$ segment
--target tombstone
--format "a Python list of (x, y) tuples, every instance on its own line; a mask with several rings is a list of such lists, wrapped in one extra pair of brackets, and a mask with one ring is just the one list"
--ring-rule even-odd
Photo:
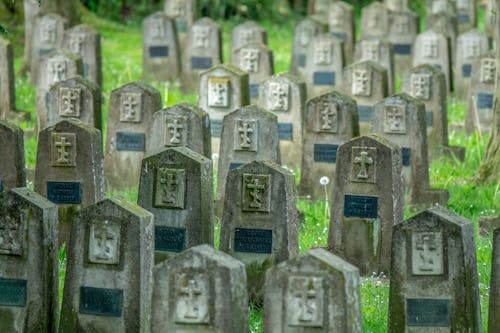
[(329, 9), (330, 4), (334, 2), (336, 0), (310, 0), (312, 1), (307, 1), (308, 8), (307, 9), (307, 14), (310, 15), (316, 15), (323, 21), (325, 20)]
[(247, 21), (234, 27), (231, 33), (231, 39), (230, 56), (232, 51), (242, 46), (251, 42), (256, 42), (267, 45), (267, 31), (260, 25), (254, 21)]
[(199, 87), (199, 76), (201, 72), (221, 63), (222, 63), (222, 45), (221, 30), (219, 25), (211, 19), (205, 17), (195, 22), (189, 29), (186, 39), (186, 44), (182, 56), (182, 89), (185, 91), (190, 91)]
[(155, 266), (153, 298), (152, 322), (151, 333), (170, 332), (192, 332), (203, 333), (207, 332), (230, 333), (237, 332), (248, 333), (248, 297), (246, 289), (241, 287), (246, 285), (246, 276), (244, 264), (225, 253), (217, 250), (206, 244), (191, 248), (182, 253)]
[(488, 332), (497, 332), (500, 328), (500, 318), (497, 317), (498, 311), (500, 307), (500, 294), (499, 285), (498, 281), (500, 281), (500, 267), (499, 263), (500, 253), (498, 252), (500, 249), (500, 229), (498, 228), (498, 224), (500, 224), (500, 214), (497, 219), (497, 227), (493, 234), (493, 243), (491, 271), (490, 280), (489, 305), (488, 328)]
[(367, 134), (370, 130), (370, 122), (374, 115), (374, 105), (387, 96), (388, 96), (388, 83), (387, 70), (372, 61), (369, 60), (355, 63), (345, 68), (344, 67), (343, 79), (343, 83), (341, 87), (341, 91), (348, 96), (354, 98), (357, 103), (359, 125), (361, 134)]
[(332, 332), (343, 332), (362, 333), (362, 319), (360, 299), (360, 285), (358, 268), (322, 248), (313, 248), (299, 256), (288, 260), (270, 268), (266, 274), (263, 325), (264, 332), (282, 333), (309, 332), (327, 333)]
[(473, 223), (462, 217), (440, 206), (435, 206), (395, 226), (393, 232), (391, 277), (389, 303), (388, 332), (392, 333), (407, 332), (482, 332), (475, 243)]
[(210, 159), (212, 154), (211, 150), (210, 121), (208, 114), (201, 109), (188, 103), (181, 103), (163, 109), (154, 113), (150, 133), (150, 138), (147, 143), (146, 151), (148, 155), (156, 154), (168, 148), (179, 147), (186, 147)]
[(41, 196), (25, 188), (16, 188), (0, 194), (0, 326), (3, 332), (56, 332), (58, 316), (58, 292), (59, 260), (57, 238), (57, 207)]
[(149, 139), (153, 116), (153, 113), (161, 109), (161, 95), (156, 89), (141, 81), (134, 81), (112, 91), (110, 98), (109, 116), (107, 124), (106, 140), (105, 171), (107, 182), (110, 187), (118, 189), (136, 187), (139, 181), (141, 164)]
[(157, 154), (146, 157), (142, 163), (141, 177), (139, 185), (138, 204), (154, 215), (155, 233), (155, 261), (159, 262), (188, 248), (205, 243), (213, 245), (214, 239), (213, 204), (213, 182), (212, 161), (208, 158), (193, 151), (186, 147), (171, 147)]
[(389, 12), (387, 8), (383, 3), (379, 2), (374, 2), (369, 5), (365, 6), (361, 9), (361, 33), (362, 39), (375, 38), (383, 38), (387, 36), (389, 31)]
[(420, 101), (411, 97), (406, 94), (397, 94), (386, 98), (375, 106), (375, 116), (372, 121), (372, 132), (377, 134), (396, 144), (401, 148), (404, 179), (404, 184), (410, 195), (410, 202), (414, 205), (425, 205), (437, 203), (444, 205), (448, 202), (449, 195), (448, 191), (430, 189), (429, 170), (427, 138), (425, 105)]
[(466, 133), (471, 134), (475, 132), (480, 132), (484, 134), (490, 132), (493, 121), (493, 104), (495, 88), (496, 67), (495, 52), (489, 52), (483, 54), (475, 59), (472, 63), (472, 67), (471, 82), (468, 97), (468, 105), (465, 122)]
[(408, 8), (408, 4), (409, 0), (385, 0), (383, 1), (388, 10), (392, 11), (393, 12), (405, 10), (409, 9)]
[(22, 72), (29, 71), (32, 60), (31, 61), (32, 55), (33, 37), (36, 33), (34, 29), (35, 29), (35, 21), (39, 14), (40, 10), (40, 3), (36, 0), (23, 0), (24, 18), (24, 40), (23, 63)]
[(383, 39), (376, 39), (372, 38), (370, 39), (360, 40), (356, 42), (356, 50), (354, 56), (354, 62), (358, 62), (368, 60), (372, 61), (383, 67), (387, 70), (388, 82), (388, 90), (389, 94), (394, 93), (395, 89), (394, 57), (393, 50), (393, 46), (387, 41)]
[(288, 73), (283, 72), (273, 76), (261, 82), (259, 97), (257, 105), (266, 110), (275, 113), (278, 118), (278, 127), (280, 143), (281, 164), (286, 165), (295, 169), (299, 169), (302, 158), (302, 135), (303, 131), (302, 127), (304, 110), (306, 99), (306, 87), (304, 82), (299, 78)]
[(143, 33), (143, 79), (147, 80), (168, 81), (173, 81), (178, 79), (181, 69), (180, 54), (174, 20), (169, 18), (164, 12), (159, 11), (143, 19), (142, 25)]
[(325, 193), (323, 185), (320, 185), (320, 179), (325, 176), (331, 180), (327, 186), (326, 193), (331, 193), (334, 185), (333, 183), (337, 158), (337, 152), (340, 145), (359, 135), (359, 130), (357, 106), (355, 100), (337, 91), (333, 91), (314, 98), (307, 101), (304, 122), (303, 151), (300, 184), (300, 194), (306, 196), (310, 196), (312, 200), (324, 198)]
[(309, 59), (306, 65), (303, 78), (307, 86), (308, 97), (314, 97), (325, 93), (342, 84), (342, 73), (344, 65), (344, 60), (342, 48), (342, 41), (338, 38), (331, 34), (322, 34), (314, 37), (309, 44), (307, 51), (307, 59)]
[(0, 146), (0, 156), (2, 157), (0, 160), (0, 192), (19, 187), (26, 187), (25, 159), (24, 154), (24, 143), (23, 130), (12, 123), (0, 120), (0, 142), (2, 143)]
[(209, 114), (212, 140), (212, 152), (218, 153), (220, 146), (220, 139), (222, 127), (222, 120), (225, 115), (242, 107), (250, 104), (249, 85), (248, 73), (230, 64), (220, 64), (209, 69), (200, 74), (200, 84), (198, 96), (198, 106)]
[(401, 73), (411, 67), (413, 46), (417, 35), (419, 31), (419, 16), (411, 10), (405, 9), (407, 10), (390, 11), (389, 16), (389, 29), (387, 39), (392, 45), (394, 56), (394, 69), (396, 73)]
[(328, 11), (328, 16), (329, 32), (341, 40), (343, 43), (344, 58), (346, 63), (351, 63), (353, 59), (355, 38), (354, 7), (350, 4), (340, 1), (335, 1), (330, 4)]
[(440, 13), (444, 11), (446, 11), (454, 15), (456, 14), (456, 8), (455, 1), (447, 0), (427, 0), (426, 3), (426, 11), (427, 15), (430, 15)]
[(36, 105), (37, 125), (38, 131), (44, 129), (47, 125), (49, 98), (49, 91), (52, 86), (57, 83), (74, 77), (78, 75), (82, 76), (82, 61), (81, 57), (69, 52), (63, 51), (56, 51), (45, 57), (41, 62), (39, 70), (40, 70), (37, 86), (37, 100)]
[(460, 32), (464, 32), (476, 27), (477, 22), (476, 21), (476, 15), (477, 17), (476, 8), (476, 2), (469, 0), (456, 0), (457, 15), (458, 31)]
[(404, 203), (402, 175), (401, 153), (399, 147), (384, 138), (375, 135), (356, 137), (339, 146), (337, 154), (338, 158), (335, 174), (335, 185), (333, 191), (333, 208), (330, 220), (328, 247), (335, 253), (359, 268), (361, 275), (384, 272), (388, 273), (390, 269), (392, 230), (393, 225), (403, 220), (403, 209)]
[(457, 48), (455, 64), (455, 93), (459, 96), (467, 95), (469, 91), (472, 73), (472, 62), (481, 55), (489, 51), (488, 38), (486, 34), (475, 29), (474, 29), (460, 35), (457, 40)]
[(447, 38), (449, 47), (450, 61), (453, 64), (456, 58), (456, 41), (458, 34), (457, 27), (457, 23), (456, 16), (450, 12), (441, 11), (428, 16), (426, 20), (428, 30), (432, 30), (437, 33), (442, 34)]
[(48, 93), (47, 107), (48, 111), (47, 116), (47, 126), (51, 126), (62, 120), (70, 118), (75, 118), (90, 126), (102, 131), (101, 112), (101, 89), (94, 83), (79, 76), (75, 76), (66, 80), (55, 83), (50, 89)]
[(14, 60), (12, 44), (8, 40), (3, 38), (0, 35), (0, 119), (7, 119), (14, 115), (16, 111), (15, 94)]
[(221, 222), (220, 249), (245, 263), (248, 282), (247, 287), (250, 298), (259, 303), (263, 301), (265, 271), (271, 266), (298, 255), (298, 211), (296, 207), (296, 196), (294, 175), (289, 171), (270, 161), (254, 161), (241, 167), (230, 170), (228, 174), (223, 214)]
[(257, 42), (249, 42), (232, 51), (231, 62), (234, 66), (238, 67), (249, 74), (249, 88), (250, 100), (252, 104), (256, 104), (259, 97), (259, 86), (260, 82), (266, 79), (270, 76), (274, 74), (274, 63), (272, 50), (264, 44)]
[(290, 73), (300, 76), (304, 79), (305, 69), (307, 62), (307, 53), (309, 42), (317, 35), (327, 32), (327, 25), (311, 17), (307, 17), (303, 19), (295, 26), (293, 42), (291, 64), (290, 69)]
[(101, 36), (95, 29), (85, 24), (81, 24), (66, 30), (64, 34), (63, 47), (64, 48), (82, 57), (83, 65), (83, 77), (101, 87), (102, 87), (102, 67), (101, 44)]
[(420, 33), (417, 37), (415, 41), (413, 54), (412, 67), (424, 64), (429, 64), (441, 70), (445, 75), (447, 88), (448, 92), (452, 91), (453, 86), (452, 83), (452, 76), (450, 60), (450, 52), (448, 40), (445, 36), (432, 30), (427, 30), (427, 31)]
[(33, 30), (33, 38), (31, 48), (32, 52), (30, 66), (30, 84), (37, 84), (40, 71), (44, 67), (41, 63), (43, 58), (44, 58), (51, 53), (59, 49), (62, 45), (63, 35), (67, 22), (62, 16), (53, 13), (42, 16), (36, 17)]
[(175, 24), (178, 38), (179, 42), (180, 50), (184, 50), (186, 44), (186, 40), (188, 32), (192, 25), (196, 17), (196, 0), (164, 0), (164, 10), (168, 17), (173, 18)]
[(68, 22), (68, 26), (74, 26), (80, 23), (80, 15), (78, 6), (79, 2), (76, 0), (45, 0), (39, 3), (40, 7), (40, 14), (43, 15), (51, 13), (56, 13), (60, 15), (65, 18)]
[(81, 210), (75, 218), (71, 232), (71, 240), (67, 252), (67, 264), (61, 312), (60, 332), (131, 332), (149, 332), (151, 316), (151, 301), (153, 285), (154, 250), (154, 226), (152, 214), (134, 204), (116, 199), (105, 199)]

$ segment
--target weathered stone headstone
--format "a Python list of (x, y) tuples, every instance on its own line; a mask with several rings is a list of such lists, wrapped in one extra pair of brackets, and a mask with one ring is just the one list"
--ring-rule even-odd
[(0, 327), (3, 332), (56, 332), (58, 316), (58, 290), (59, 262), (57, 236), (57, 207), (41, 196), (25, 188), (17, 188), (0, 194)]
[(320, 179), (325, 176), (330, 178), (330, 182), (327, 185), (327, 193), (331, 193), (334, 178), (338, 147), (347, 141), (359, 135), (358, 115), (356, 102), (351, 98), (336, 91), (332, 91), (323, 95), (314, 98), (307, 101), (304, 122), (303, 152), (300, 185), (300, 191), (301, 195), (309, 195), (313, 200), (324, 197), (325, 192), (323, 188), (320, 184)]
[(327, 333), (332, 332), (343, 332), (362, 333), (362, 319), (360, 299), (359, 269), (324, 249), (316, 248), (307, 251), (303, 254), (272, 267), (266, 273), (263, 325), (264, 332), (282, 333), (309, 332)]
[(458, 31), (463, 32), (467, 31), (472, 28), (476, 27), (476, 1), (470, 0), (456, 0), (457, 15)]
[(323, 33), (326, 33), (328, 28), (326, 24), (311, 17), (306, 17), (297, 24), (294, 31), (294, 34), (290, 72), (303, 78), (305, 73), (305, 68), (307, 64), (307, 52), (310, 41), (316, 36)]
[(419, 15), (407, 9), (405, 10), (390, 11), (389, 16), (389, 29), (387, 39), (392, 45), (394, 56), (394, 69), (396, 73), (401, 73), (411, 66), (412, 58), (413, 45), (419, 30)]
[(143, 37), (143, 78), (146, 80), (171, 81), (178, 79), (181, 70), (180, 53), (174, 19), (170, 19), (164, 12), (159, 11), (145, 18), (142, 23)]
[(338, 149), (335, 176), (335, 184), (333, 192), (333, 202), (328, 241), (328, 246), (335, 254), (339, 255), (360, 269), (361, 274), (370, 274), (374, 272), (389, 272), (390, 268), (392, 229), (393, 225), (403, 220), (403, 210), (404, 204), (401, 157), (400, 149), (396, 145), (381, 137), (370, 135), (355, 138), (341, 145)]
[(233, 169), (228, 173), (224, 208), (221, 225), (220, 249), (245, 263), (247, 272), (249, 297), (259, 303), (263, 300), (265, 272), (270, 266), (298, 255), (298, 211), (296, 205), (295, 179), (292, 173), (269, 161), (255, 161), (241, 167)]
[(161, 95), (156, 89), (141, 81), (135, 81), (112, 91), (110, 98), (109, 116), (107, 124), (105, 166), (105, 172), (108, 185), (113, 188), (128, 188), (137, 186), (139, 180), (141, 164), (149, 139), (153, 116), (153, 113), (161, 109)]
[(407, 10), (408, 8), (408, 4), (409, 0), (384, 0), (383, 2), (390, 11), (398, 11)]
[(410, 200), (413, 205), (424, 205), (438, 203), (445, 205), (448, 201), (449, 193), (445, 190), (430, 190), (428, 153), (425, 105), (420, 101), (404, 93), (391, 96), (382, 101), (375, 106), (375, 115), (372, 121), (372, 132), (385, 138), (401, 148), (405, 189), (410, 193)]
[(39, 2), (40, 10), (40, 14), (43, 15), (51, 13), (56, 13), (62, 16), (67, 20), (70, 27), (79, 24), (80, 20), (79, 6), (78, 8), (79, 1), (75, 0), (45, 0)]
[(164, 10), (167, 15), (168, 16), (173, 19), (176, 26), (176, 29), (179, 42), (180, 49), (184, 50), (186, 43), (187, 33), (195, 20), (197, 15), (196, 6), (196, 0), (165, 0), (164, 6)]
[(198, 88), (199, 84), (199, 76), (201, 72), (221, 63), (222, 63), (222, 42), (220, 26), (216, 22), (209, 18), (202, 18), (193, 24), (188, 31), (185, 48), (183, 49), (182, 60), (182, 87), (184, 91), (190, 91)]
[(302, 159), (302, 129), (304, 110), (306, 99), (306, 87), (304, 82), (297, 77), (287, 73), (280, 73), (261, 82), (259, 97), (257, 105), (266, 110), (275, 113), (278, 118), (278, 125), (280, 144), (281, 164), (286, 165), (295, 169), (299, 169)]
[(231, 42), (230, 53), (240, 47), (251, 42), (258, 42), (267, 45), (267, 31), (260, 25), (254, 21), (247, 21), (234, 27), (231, 33)]
[(443, 35), (447, 38), (449, 47), (450, 61), (452, 63), (454, 63), (456, 56), (456, 40), (458, 35), (457, 24), (457, 20), (455, 14), (445, 11), (441, 11), (434, 14), (428, 15), (426, 19), (427, 26), (425, 27), (429, 30), (432, 30), (438, 33)]
[(101, 89), (94, 83), (79, 76), (75, 76), (66, 80), (59, 82), (51, 86), (47, 99), (47, 126), (51, 126), (62, 120), (70, 118), (76, 118), (88, 125), (94, 127), (99, 130), (102, 131), (101, 96)]
[(435, 206), (395, 226), (393, 230), (391, 278), (389, 303), (388, 333), (408, 332), (482, 332), (475, 243), (473, 223), (440, 206)]
[(362, 39), (375, 38), (384, 38), (388, 35), (389, 29), (389, 11), (383, 3), (375, 1), (369, 5), (365, 6), (361, 9), (361, 33)]
[(138, 204), (154, 215), (155, 235), (155, 261), (158, 262), (190, 247), (206, 243), (213, 245), (214, 239), (213, 206), (213, 176), (211, 160), (185, 147), (175, 147), (163, 151), (155, 155), (149, 156), (143, 160), (139, 187)]
[(184, 252), (155, 266), (153, 298), (152, 322), (151, 333), (175, 332), (220, 333), (232, 333), (237, 332), (248, 333), (248, 296), (245, 287), (247, 281), (244, 264), (225, 253), (217, 250), (208, 245), (199, 245)]
[(354, 62), (358, 62), (367, 60), (371, 60), (387, 70), (388, 82), (388, 93), (390, 94), (394, 93), (395, 89), (394, 84), (395, 84), (394, 61), (393, 46), (387, 40), (371, 38), (369, 39), (359, 40), (356, 44), (356, 50), (354, 56)]
[[(500, 230), (497, 226), (493, 234), (493, 246), (491, 270), (490, 281), (490, 290), (488, 325), (488, 332), (494, 332), (500, 330), (500, 319), (497, 314), (500, 308), (500, 285), (498, 281), (500, 281)], [(500, 224), (500, 215), (497, 219)]]
[(74, 218), (70, 244), (67, 250), (67, 265), (61, 313), (60, 332), (93, 332), (97, 333), (114, 332), (146, 332), (150, 329), (154, 258), (154, 226), (152, 214), (138, 206), (127, 202), (114, 199), (106, 199), (84, 209)]
[(307, 52), (307, 63), (303, 74), (303, 78), (306, 83), (308, 96), (313, 97), (320, 95), (333, 89), (333, 88), (342, 84), (342, 73), (344, 65), (344, 60), (341, 40), (333, 35), (328, 33), (315, 36), (308, 45)]
[(101, 36), (95, 29), (85, 24), (81, 24), (64, 31), (63, 48), (64, 48), (76, 54), (81, 56), (83, 64), (83, 77), (96, 84), (100, 87), (102, 87), (102, 67), (101, 44)]
[(23, 0), (24, 18), (24, 41), (23, 64), (23, 72), (29, 71), (31, 65), (32, 51), (33, 41), (35, 33), (35, 21), (40, 11), (40, 3), (36, 0)]
[(24, 155), (24, 141), (23, 132), (21, 128), (9, 122), (0, 121), (0, 148), (0, 192), (8, 190), (12, 188), (22, 187), (26, 186), (25, 160)]
[(0, 35), (0, 119), (6, 119), (11, 117), (16, 112), (15, 97), (15, 88), (14, 65), (13, 51), (12, 44), (8, 40), (3, 38)]
[(328, 16), (329, 32), (338, 38), (343, 42), (343, 47), (345, 63), (351, 63), (354, 55), (355, 32), (354, 15), (354, 7), (350, 4), (340, 1), (335, 1), (330, 4), (328, 11)]

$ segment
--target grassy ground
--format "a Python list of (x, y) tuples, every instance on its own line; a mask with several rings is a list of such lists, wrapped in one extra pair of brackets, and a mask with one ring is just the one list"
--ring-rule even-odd
[[(468, 138), (464, 133), (451, 131), (449, 143), (467, 147), (467, 156), (464, 163), (453, 163), (446, 159), (434, 160), (431, 165), (431, 181), (434, 187), (448, 189), (450, 193), (449, 208), (477, 223), (478, 216), (499, 214), (500, 193), (499, 184), (476, 184), (472, 180), (477, 171), (487, 143), (487, 137), (472, 136)], [(103, 86), (104, 104), (103, 119), (107, 121), (109, 96), (112, 90), (124, 84), (141, 78), (141, 32), (138, 26), (129, 27), (101, 19), (84, 11), (83, 21), (99, 30), (102, 36), (104, 82)], [(386, 332), (389, 283), (385, 276), (364, 277), (361, 287), (362, 306), (364, 323), (364, 332)], [(306, 221), (300, 228), (299, 240), (301, 253), (311, 247), (326, 244), (329, 213), (324, 201), (311, 202), (300, 198), (298, 207), (305, 212)], [(284, 23), (260, 22), (268, 30), (270, 47), (274, 50), (275, 68), (276, 72), (286, 71), (289, 67), (292, 35), (296, 21), (292, 19)], [(477, 252), (483, 323), (487, 323), (487, 314), (491, 257), (491, 234), (487, 237), (477, 237)], [(178, 90), (179, 82), (168, 84), (159, 82), (149, 82), (162, 93), (164, 107), (185, 101), (194, 103), (198, 100), (195, 94), (184, 95)], [(28, 78), (19, 76), (16, 79), (16, 91), (18, 108), (30, 111), (34, 120), (35, 104), (35, 89), (28, 84)], [(465, 117), (466, 102), (461, 99), (449, 98), (449, 122), (461, 122)], [(36, 138), (32, 137), (25, 142), (26, 160), (29, 169), (34, 167), (36, 156)], [(224, 54), (227, 61), (230, 30), (241, 20), (236, 18), (222, 24), (224, 41)], [(250, 321), (252, 332), (261, 332), (261, 311), (252, 309)], [(121, 192), (109, 192), (108, 196), (122, 196), (135, 202), (137, 195), (137, 188)], [(20, 70), (22, 63), (22, 44), (14, 42), (16, 58), (15, 62), (16, 72)], [(13, 29), (14, 35), (6, 37), (19, 41), (21, 36), (22, 29)], [(33, 127), (34, 121), (21, 124), (25, 128)], [(217, 223), (216, 230), (217, 245), (219, 227)], [(406, 210), (406, 217), (410, 216), (410, 212)]]

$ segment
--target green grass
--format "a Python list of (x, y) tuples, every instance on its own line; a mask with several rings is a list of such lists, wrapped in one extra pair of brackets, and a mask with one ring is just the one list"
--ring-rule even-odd
[[(477, 136), (468, 137), (464, 133), (451, 131), (450, 136), (450, 144), (467, 147), (465, 163), (459, 163), (443, 158), (432, 161), (430, 169), (431, 182), (434, 187), (448, 189), (450, 193), (449, 208), (471, 220), (477, 225), (478, 216), (499, 214), (500, 190), (498, 184), (477, 184), (472, 181), (478, 170), (488, 138)], [(103, 68), (103, 94), (104, 98), (103, 119), (107, 121), (109, 97), (112, 90), (132, 81), (141, 79), (142, 61), (141, 31), (139, 26), (126, 26), (101, 19), (94, 15), (84, 11), (83, 22), (95, 27), (99, 30), (102, 36)], [(381, 277), (366, 277), (362, 279), (361, 296), (364, 325), (364, 332), (386, 332), (389, 285), (388, 279)], [(329, 209), (324, 200), (313, 202), (300, 198), (298, 205), (305, 214), (305, 222), (300, 226), (299, 239), (301, 253), (312, 247), (326, 245), (328, 229)], [(284, 23), (277, 24), (268, 21), (260, 22), (268, 31), (270, 47), (274, 50), (275, 72), (286, 71), (289, 67), (293, 28), (297, 20), (292, 18)], [(477, 255), (483, 322), (487, 322), (488, 293), (491, 262), (491, 234), (487, 237), (477, 237)], [(34, 126), (35, 89), (28, 84), (28, 77), (16, 76), (16, 92), (18, 108), (30, 111), (33, 119), (20, 125), (29, 131)], [(182, 94), (179, 89), (179, 81), (168, 84), (160, 82), (149, 82), (161, 92), (164, 107), (181, 102), (197, 103), (197, 94)], [(461, 122), (465, 119), (466, 101), (450, 97), (448, 103), (449, 123)], [(235, 17), (222, 24), (224, 43), (224, 60), (229, 59), (229, 38), (231, 29), (243, 19)], [(25, 142), (26, 160), (28, 168), (33, 169), (36, 161), (36, 137), (32, 136)], [(252, 332), (262, 332), (262, 311), (251, 307), (250, 326)], [(109, 197), (123, 197), (132, 201), (137, 200), (137, 188), (118, 192), (108, 191)], [(22, 63), (22, 45), (14, 43), (16, 58), (15, 62), (16, 72), (20, 70)], [(22, 29), (14, 28), (12, 40), (21, 40)], [(220, 221), (216, 220), (215, 241), (217, 247), (219, 242)], [(61, 260), (64, 265), (64, 252), (61, 252)], [(411, 212), (406, 210), (405, 217), (411, 216)], [(296, 170), (297, 180), (300, 173)], [(61, 278), (65, 275), (62, 269)]]

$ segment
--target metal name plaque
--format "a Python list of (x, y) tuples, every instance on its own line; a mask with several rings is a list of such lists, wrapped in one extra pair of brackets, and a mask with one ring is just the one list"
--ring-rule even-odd
[(345, 42), (347, 37), (347, 34), (344, 32), (339, 31), (337, 32), (332, 32), (332, 35), (338, 38), (343, 42)]
[(426, 114), (426, 126), (428, 127), (432, 127), (433, 125), (433, 112), (431, 111), (427, 111)]
[(314, 72), (313, 75), (313, 84), (316, 85), (335, 85), (335, 72)]
[(406, 306), (407, 326), (441, 327), (450, 327), (451, 320), (450, 317), (451, 307), (450, 300), (446, 299), (406, 299)]
[(121, 317), (123, 304), (123, 290), (119, 289), (112, 289), (88, 287), (80, 286), (80, 292), (79, 313), (102, 316), (117, 317)]
[(176, 23), (176, 28), (177, 32), (183, 32), (183, 33), (187, 31), (187, 24), (185, 20), (177, 19), (176, 18), (175, 25)]
[(337, 152), (339, 145), (329, 144), (314, 144), (314, 150), (313, 152), (314, 162), (336, 163)]
[(116, 132), (116, 146), (118, 151), (145, 151), (145, 133), (137, 132)]
[(411, 154), (411, 148), (407, 148), (403, 147), (402, 149), (401, 147), (402, 155), (402, 165), (405, 166), (410, 166)]
[(151, 58), (160, 57), (168, 57), (169, 55), (169, 47), (167, 46), (152, 46), (150, 47), (149, 48), (149, 54)]
[(0, 278), (0, 306), (11, 306), (22, 307), (26, 306), (27, 298), (27, 281), (25, 280)]
[(464, 78), (468, 78), (471, 77), (471, 73), (472, 65), (470, 64), (465, 64), (463, 65), (462, 66), (462, 75)]
[(470, 20), (469, 15), (467, 14), (458, 14), (457, 17), (458, 23), (468, 23)]
[(298, 66), (301, 67), (305, 67), (306, 65), (306, 61), (307, 57), (306, 54), (299, 54), (298, 57)]
[(257, 98), (259, 95), (259, 84), (257, 83), (252, 83), (254, 84), (249, 84), (250, 94), (250, 98)]
[(378, 217), (378, 197), (373, 196), (351, 195), (344, 195), (344, 217), (376, 218)]
[(212, 119), (211, 121), (210, 119), (211, 132), (211, 136), (215, 137), (219, 137), (221, 136), (222, 124), (222, 120), (220, 120)]
[(493, 105), (494, 95), (489, 93), (479, 93), (478, 92), (477, 97), (476, 105), (478, 109), (492, 109), (493, 107)]
[(237, 252), (260, 253), (264, 253), (264, 254), (272, 252), (272, 230), (258, 229), (236, 228), (234, 238), (234, 250)]
[(212, 67), (212, 58), (208, 57), (192, 57), (191, 60), (191, 69), (208, 69)]
[(39, 55), (40, 57), (44, 57), (54, 51), (56, 50), (54, 49), (39, 49)]
[(412, 47), (412, 45), (410, 44), (394, 44), (393, 47), (394, 54), (403, 55), (411, 55)]
[(369, 122), (372, 120), (374, 112), (374, 107), (369, 105), (358, 105), (358, 113), (359, 121), (362, 122)]
[(245, 163), (236, 162), (232, 162), (231, 164), (230, 162), (229, 169), (230, 170), (231, 170), (239, 167), (243, 165)]
[(162, 226), (155, 226), (155, 250), (160, 251), (177, 252), (182, 252), (185, 248), (185, 236), (186, 230), (185, 228), (181, 228)]
[(278, 123), (279, 139), (281, 140), (292, 141), (293, 137), (293, 125), (290, 123)]
[(3, 181), (0, 177), (0, 192), (3, 192)]
[(47, 199), (52, 202), (58, 204), (81, 204), (81, 182), (65, 182), (47, 181)]

